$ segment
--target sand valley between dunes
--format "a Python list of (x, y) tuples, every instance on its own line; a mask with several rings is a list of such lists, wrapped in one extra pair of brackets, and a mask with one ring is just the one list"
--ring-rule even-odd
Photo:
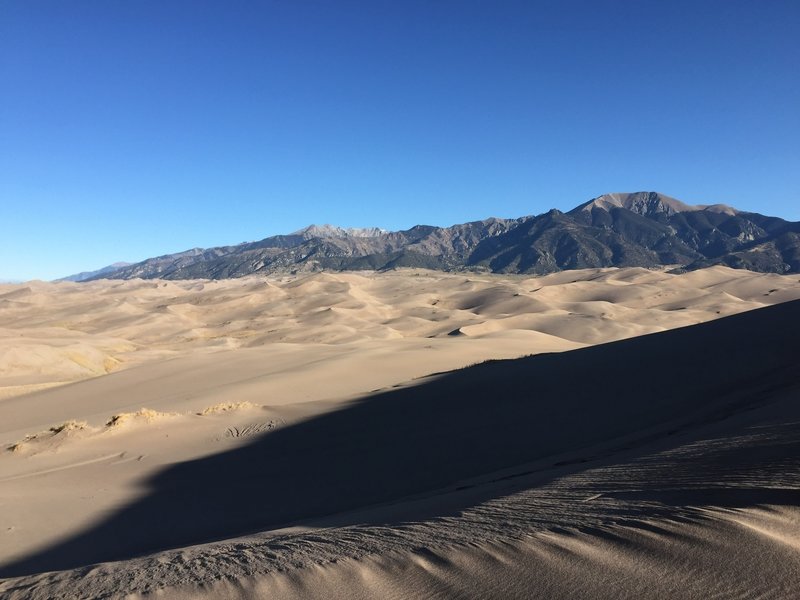
[[(678, 275), (638, 268), (568, 271), (540, 277), (403, 270), (383, 273), (357, 272), (206, 281), (151, 280), (0, 284), (0, 579), (0, 596), (12, 598), (144, 596), (229, 598), (296, 597), (528, 597), (635, 597), (786, 596), (792, 581), (800, 585), (800, 428), (800, 353), (792, 342), (800, 293), (800, 277), (716, 267)], [(519, 359), (534, 362), (504, 361), (449, 373), (491, 359)]]

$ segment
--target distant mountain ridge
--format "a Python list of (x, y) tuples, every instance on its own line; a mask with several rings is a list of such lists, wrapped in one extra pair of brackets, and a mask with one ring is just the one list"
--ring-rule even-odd
[(92, 271), (86, 271), (60, 278), (55, 281), (66, 281), (79, 282), (88, 280), (94, 278), (102, 278), (100, 277), (132, 264), (128, 262), (118, 262)]
[(90, 275), (86, 280), (106, 278), (221, 279), (259, 273), (263, 274), (419, 267), (442, 270), (478, 270), (505, 273), (541, 274), (578, 268), (639, 266), (648, 268), (670, 266), (678, 270), (691, 270), (718, 264), (764, 272), (789, 273), (800, 272), (800, 223), (738, 210), (722, 204), (692, 206), (658, 192), (610, 193), (593, 199), (566, 213), (554, 209), (540, 215), (509, 219), (493, 218), (446, 227), (419, 225), (403, 231), (386, 231), (378, 228), (346, 229), (330, 225), (312, 225), (291, 234), (272, 236), (256, 242), (205, 249), (197, 248)]
[(301, 235), (306, 239), (310, 239), (324, 237), (375, 237), (389, 232), (386, 230), (375, 227), (365, 228), (343, 228), (329, 224), (317, 225), (311, 225), (296, 232), (292, 235)]
[(573, 210), (589, 211), (596, 207), (609, 211), (614, 208), (624, 208), (644, 216), (652, 216), (660, 214), (665, 214), (671, 216), (681, 212), (688, 212), (705, 211), (735, 215), (740, 211), (724, 204), (702, 205), (689, 205), (668, 196), (654, 192), (638, 192), (636, 193), (612, 193), (595, 198)]

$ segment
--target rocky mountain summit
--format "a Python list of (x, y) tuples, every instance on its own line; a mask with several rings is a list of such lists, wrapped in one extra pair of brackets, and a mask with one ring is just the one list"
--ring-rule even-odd
[(293, 233), (293, 235), (299, 235), (306, 239), (310, 239), (328, 237), (363, 237), (365, 238), (376, 237), (389, 232), (385, 230), (376, 227), (364, 228), (343, 228), (329, 224), (317, 225), (313, 224)]
[(613, 266), (669, 267), (677, 271), (696, 269), (718, 264), (764, 272), (800, 272), (800, 223), (734, 209), (722, 204), (692, 206), (657, 192), (611, 193), (592, 199), (565, 213), (554, 209), (540, 215), (509, 219), (494, 218), (446, 227), (419, 225), (403, 231), (386, 231), (378, 228), (346, 229), (330, 225), (312, 225), (290, 234), (268, 237), (260, 241), (207, 249), (198, 248), (100, 272), (88, 279), (164, 278), (175, 279), (239, 277), (255, 273), (305, 272), (420, 267), (443, 270), (480, 270), (493, 272), (542, 274), (561, 270)]

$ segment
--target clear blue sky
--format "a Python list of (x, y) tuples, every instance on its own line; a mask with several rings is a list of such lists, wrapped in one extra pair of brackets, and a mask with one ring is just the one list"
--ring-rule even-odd
[(723, 203), (800, 221), (800, 3), (796, 0), (735, 0), (319, 1), (2, 0), (0, 14), (0, 279), (52, 278), (122, 260), (133, 261), (193, 247), (236, 243), (294, 230), (312, 222), (400, 229), (420, 223), (445, 225), (493, 216), (515, 217), (556, 208), (565, 210), (607, 191), (657, 190), (690, 203)]

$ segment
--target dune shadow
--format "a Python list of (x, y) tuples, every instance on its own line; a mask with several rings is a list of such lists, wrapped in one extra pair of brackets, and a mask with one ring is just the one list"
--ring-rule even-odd
[(662, 427), (665, 431), (721, 417), (771, 397), (777, 391), (797, 384), (800, 359), (800, 300), (684, 328), (563, 353), (484, 363), (422, 380), (419, 384), (374, 394), (338, 410), (277, 430), (236, 449), (168, 467), (147, 480), (144, 497), (66, 541), (1, 567), (2, 578), (120, 559), (336, 515), (339, 520), (350, 511), (440, 489), (493, 472)]

